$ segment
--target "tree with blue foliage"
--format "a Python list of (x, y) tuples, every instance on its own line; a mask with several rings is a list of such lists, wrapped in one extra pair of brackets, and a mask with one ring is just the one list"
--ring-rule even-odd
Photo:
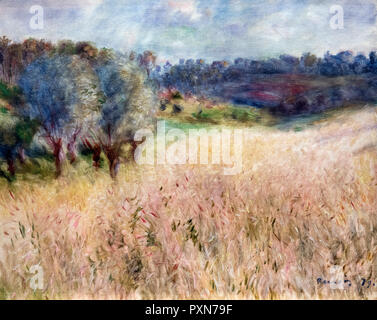
[(353, 63), (351, 66), (351, 67), (355, 74), (362, 74), (366, 72), (367, 72), (368, 62), (369, 62), (367, 58), (362, 54), (358, 54), (355, 58)]
[(59, 176), (62, 171), (62, 163), (65, 157), (65, 150), (67, 149), (71, 156), (71, 161), (74, 161), (75, 155), (75, 147), (78, 136), (82, 134), (86, 123), (90, 120), (86, 116), (91, 113), (94, 119), (99, 112), (98, 103), (95, 98), (97, 94), (94, 72), (91, 69), (87, 60), (81, 59), (75, 55), (62, 55), (44, 56), (36, 60), (28, 66), (22, 75), (19, 81), (19, 86), (23, 92), (26, 103), (18, 108), (23, 115), (39, 122), (45, 139), (48, 145), (52, 150), (55, 159), (56, 175)]
[(127, 145), (131, 145), (134, 151), (136, 144), (133, 139), (136, 131), (140, 129), (154, 128), (155, 124), (154, 117), (157, 105), (153, 91), (147, 84), (147, 80), (144, 74), (136, 64), (119, 57), (115, 57), (99, 63), (95, 69), (99, 79), (101, 91), (103, 92), (104, 100), (102, 107), (102, 114), (99, 124), (99, 128), (98, 137), (102, 148), (108, 160), (110, 174), (112, 178), (116, 177), (120, 163), (120, 157), (123, 146)]
[(373, 52), (370, 52), (369, 59), (368, 71), (373, 73), (377, 73), (377, 53), (375, 51), (371, 51)]

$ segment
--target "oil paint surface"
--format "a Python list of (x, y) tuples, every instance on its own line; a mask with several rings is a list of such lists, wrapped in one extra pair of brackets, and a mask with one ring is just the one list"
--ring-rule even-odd
[(0, 4), (0, 299), (375, 299), (377, 294), (377, 4), (375, 0), (304, 1), (256, 0), (158, 0), (154, 1), (108, 0), (2, 0)]

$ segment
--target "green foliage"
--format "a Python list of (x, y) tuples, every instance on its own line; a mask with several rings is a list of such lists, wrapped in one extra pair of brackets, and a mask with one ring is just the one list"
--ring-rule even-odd
[(45, 154), (47, 155), (31, 158), (21, 167), (17, 171), (20, 175), (17, 179), (21, 178), (28, 181), (37, 181), (42, 180), (46, 181), (53, 180), (55, 176), (54, 160), (52, 154)]
[[(232, 119), (243, 122), (254, 121), (258, 121), (260, 118), (261, 117), (251, 110), (247, 108), (233, 108), (231, 109), (231, 113), (230, 115)], [(228, 113), (227, 116), (229, 117)]]
[(5, 100), (10, 103), (13, 103), (19, 100), (21, 96), (21, 89), (15, 86), (9, 86), (6, 84), (0, 81), (0, 98)]
[(216, 126), (214, 126), (210, 123), (209, 122), (201, 121), (200, 122), (195, 120), (193, 121), (187, 122), (176, 120), (176, 121), (168, 119), (169, 120), (165, 120), (166, 130), (174, 129), (174, 128), (182, 130), (186, 132), (191, 129), (195, 129), (206, 128), (210, 129)]
[(6, 300), (8, 295), (7, 292), (4, 287), (0, 287), (0, 300)]
[[(83, 148), (80, 152), (80, 157), (88, 164), (92, 164), (93, 162), (93, 151), (88, 148)], [(100, 158), (98, 164), (99, 165), (98, 168), (104, 168), (105, 166), (106, 160), (103, 155), (102, 153), (100, 156)]]
[(200, 121), (214, 123), (216, 123), (220, 121), (224, 118), (224, 114), (221, 110), (215, 109), (209, 109), (209, 110), (193, 113), (192, 116), (196, 119)]
[[(190, 239), (191, 239), (195, 247), (199, 240), (198, 238), (199, 234), (193, 221), (191, 217), (185, 224), (186, 228), (186, 241)], [(201, 244), (199, 242), (199, 248), (201, 248)]]
[(19, 120), (15, 126), (15, 130), (16, 136), (20, 142), (24, 145), (29, 145), (32, 141), (35, 134), (39, 125), (37, 121), (35, 120)]
[(34, 136), (39, 126), (37, 121), (33, 120), (23, 119), (4, 108), (2, 108), (6, 111), (1, 110), (0, 115), (0, 138), (3, 144), (16, 147), (18, 145), (26, 147), (31, 143)]
[(5, 146), (12, 146), (16, 144), (17, 143), (17, 139), (15, 129), (16, 126), (18, 121), (18, 118), (13, 115), (9, 112), (4, 112), (6, 113), (0, 113), (0, 140), (2, 145)]
[(147, 247), (156, 246), (158, 246), (159, 245), (159, 241), (158, 243), (156, 233), (152, 228), (148, 228), (147, 232), (146, 230)]
[(179, 91), (175, 91), (174, 93), (173, 91), (171, 98), (174, 99), (181, 100), (183, 99), (182, 95)]
[(218, 123), (224, 120), (233, 120), (241, 122), (260, 122), (261, 116), (254, 110), (249, 108), (235, 107), (228, 107), (224, 109), (217, 109), (217, 108), (202, 110), (199, 112), (191, 114), (195, 119), (204, 122), (214, 123)]
[(4, 107), (0, 107), (0, 114), (6, 114), (10, 111), (8, 109)]
[(76, 46), (74, 42), (70, 40), (62, 40), (58, 42), (57, 48), (57, 52), (60, 54), (72, 55), (76, 54)]

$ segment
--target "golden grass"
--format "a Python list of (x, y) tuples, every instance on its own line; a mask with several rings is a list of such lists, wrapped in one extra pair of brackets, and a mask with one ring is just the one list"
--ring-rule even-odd
[[(220, 167), (184, 165), (155, 167), (128, 165), (123, 167), (116, 182), (112, 181), (105, 170), (95, 172), (83, 161), (66, 171), (60, 180), (30, 181), (18, 180), (10, 186), (4, 183), (0, 186), (0, 297), (10, 299), (64, 299), (148, 299), (152, 298), (195, 299), (237, 298), (244, 299), (287, 299), (377, 298), (377, 289), (361, 287), (361, 277), (377, 282), (377, 115), (375, 109), (366, 109), (341, 113), (306, 130), (299, 132), (255, 128), (250, 130), (250, 138), (244, 144), (243, 173), (235, 176), (224, 176)], [(317, 278), (331, 279), (330, 268), (335, 265), (341, 266), (353, 286), (340, 290), (330, 289), (329, 285), (317, 285)], [(33, 291), (29, 285), (31, 275), (28, 268), (39, 263), (44, 271), (44, 290)]]

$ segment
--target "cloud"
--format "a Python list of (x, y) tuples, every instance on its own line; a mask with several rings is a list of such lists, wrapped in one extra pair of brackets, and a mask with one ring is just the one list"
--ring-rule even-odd
[[(331, 28), (330, 23), (331, 16), (330, 9), (333, 4), (314, 3), (304, 6), (287, 6), (281, 11), (266, 15), (256, 23), (251, 26), (248, 31), (249, 38), (257, 42), (263, 50), (255, 50), (263, 55), (262, 51), (268, 54), (277, 55), (284, 52), (297, 55), (309, 51), (320, 56), (328, 50), (334, 53), (343, 50), (352, 50), (356, 52), (361, 51), (367, 52), (376, 48), (376, 44), (372, 39), (372, 34), (375, 35), (375, 24), (370, 25), (365, 21), (370, 21), (375, 14), (374, 12), (368, 14), (367, 18), (359, 13), (353, 14), (352, 12), (355, 8), (355, 2), (344, 1), (339, 3), (342, 5), (344, 12), (344, 30), (335, 30)], [(368, 9), (375, 8), (367, 0), (363, 3)]]
[(101, 4), (105, 0), (82, 0), (78, 1), (72, 0), (62, 0), (58, 1), (54, 0), (41, 0), (37, 1), (33, 0), (2, 0), (0, 4), (2, 9), (7, 8), (21, 8), (30, 7), (34, 5), (39, 5), (45, 8), (53, 8), (57, 9), (68, 8), (83, 8), (91, 6), (97, 6)]
[(198, 20), (202, 17), (202, 13), (200, 13), (197, 6), (196, 1), (192, 0), (183, 0), (181, 1), (168, 1), (168, 6), (173, 13), (180, 13), (189, 17), (189, 19), (194, 21)]
[(35, 0), (0, 0), (0, 29), (3, 33), (16, 40), (31, 36), (56, 40), (63, 38), (69, 38), (73, 40), (88, 40), (96, 42), (98, 46), (105, 46), (127, 51), (132, 50), (140, 52), (147, 50), (154, 50), (161, 58), (176, 61), (180, 58), (233, 59), (240, 56), (257, 58), (277, 55), (285, 53), (298, 55), (308, 50), (321, 56), (327, 50), (334, 52), (347, 49), (366, 52), (376, 48), (376, 0), (340, 0), (334, 1), (344, 7), (344, 30), (332, 30), (329, 25), (330, 11), (333, 1), (301, 0), (165, 0), (79, 0), (41, 0), (37, 1), (45, 8), (45, 29), (36, 31), (29, 28), (30, 6), (35, 4)]
[[(6, 0), (0, 2), (0, 29), (3, 34), (8, 36), (14, 40), (21, 40), (30, 37), (43, 38), (55, 41), (64, 38), (81, 39), (91, 37), (88, 35), (79, 34), (91, 13), (104, 2), (104, 0), (79, 0), (81, 1), (65, 0), (58, 1), (52, 0), (41, 0), (36, 2), (35, 0)], [(30, 21), (35, 13), (30, 11), (31, 7), (36, 5), (41, 6), (43, 10), (44, 28), (41, 30), (34, 30), (30, 28)]]

